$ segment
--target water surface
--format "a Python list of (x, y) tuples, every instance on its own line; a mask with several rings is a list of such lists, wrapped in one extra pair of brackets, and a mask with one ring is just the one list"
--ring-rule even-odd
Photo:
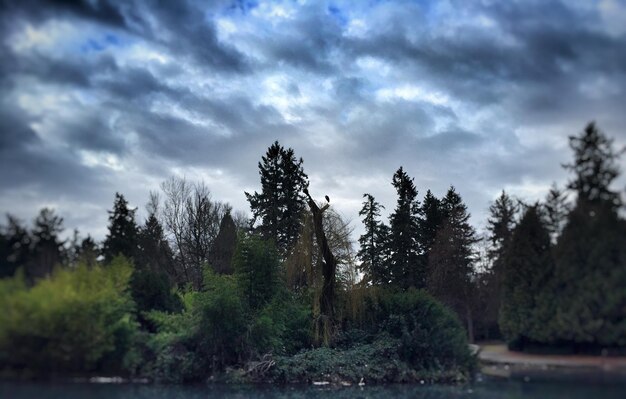
[(286, 387), (205, 385), (189, 386), (122, 384), (54, 383), (18, 383), (0, 382), (0, 399), (29, 399), (33, 398), (46, 399), (61, 398), (74, 399), (173, 399), (240, 398), (313, 398), (330, 397), (334, 399), (351, 398), (402, 398), (445, 399), (449, 398), (496, 399), (620, 399), (626, 398), (626, 385), (566, 383), (517, 382), (507, 381), (484, 381), (464, 386), (408, 385), (374, 386), (339, 388), (324, 388), (308, 386)]

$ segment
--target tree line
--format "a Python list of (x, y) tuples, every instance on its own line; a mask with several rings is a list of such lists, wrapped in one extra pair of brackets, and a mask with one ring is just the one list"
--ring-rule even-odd
[[(294, 150), (273, 142), (258, 164), (261, 190), (246, 194), (252, 218), (213, 198), (206, 184), (172, 177), (148, 198), (147, 218), (140, 224), (124, 196), (117, 192), (108, 222), (108, 232), (102, 244), (75, 231), (71, 239), (62, 241), (63, 219), (49, 209), (42, 209), (31, 230), (10, 215), (0, 234), (0, 297), (7, 312), (0, 319), (0, 364), (12, 369), (27, 369), (116, 370), (164, 381), (195, 381), (235, 367), (243, 368), (247, 377), (296, 382), (340, 368), (344, 378), (358, 379), (359, 373), (377, 381), (408, 381), (428, 375), (442, 378), (467, 373), (473, 365), (466, 346), (467, 339), (504, 337), (513, 347), (525, 349), (542, 346), (568, 348), (573, 351), (623, 347), (626, 291), (626, 230), (620, 193), (610, 188), (619, 172), (613, 141), (591, 124), (579, 135), (569, 138), (575, 159), (565, 167), (573, 173), (566, 191), (553, 187), (544, 201), (529, 204), (503, 192), (489, 207), (488, 234), (481, 238), (470, 222), (470, 216), (460, 194), (452, 187), (439, 199), (429, 189), (421, 200), (413, 180), (401, 166), (390, 179), (398, 197), (386, 223), (382, 218), (383, 205), (366, 193), (360, 215), (365, 229), (355, 250), (350, 224), (331, 207), (329, 197), (317, 202), (308, 189), (308, 177)], [(377, 359), (382, 363), (371, 368), (356, 359)], [(92, 330), (84, 331), (83, 324), (97, 319)], [(394, 368), (382, 366), (395, 358)]]

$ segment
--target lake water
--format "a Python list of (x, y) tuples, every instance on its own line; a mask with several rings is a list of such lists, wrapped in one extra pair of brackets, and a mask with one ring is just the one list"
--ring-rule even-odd
[(339, 388), (322, 388), (309, 386), (287, 387), (230, 386), (218, 385), (188, 386), (172, 386), (125, 384), (50, 383), (16, 383), (0, 382), (0, 399), (51, 399), (56, 398), (77, 399), (177, 399), (236, 398), (313, 398), (330, 397), (334, 399), (349, 398), (407, 398), (440, 399), (448, 398), (497, 399), (619, 399), (626, 399), (626, 385), (589, 384), (492, 381), (484, 381), (465, 386), (409, 385), (375, 386)]

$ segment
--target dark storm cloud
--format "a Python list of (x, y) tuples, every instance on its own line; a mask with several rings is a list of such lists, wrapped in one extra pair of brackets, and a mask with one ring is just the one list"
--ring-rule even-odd
[(202, 67), (216, 70), (222, 72), (242, 72), (247, 71), (249, 67), (245, 56), (229, 45), (222, 43), (218, 40), (214, 23), (209, 17), (207, 7), (211, 12), (213, 7), (204, 5), (204, 8), (192, 1), (161, 2), (155, 1), (150, 1), (142, 5), (140, 10), (151, 15), (155, 22), (142, 19), (135, 30), (139, 32), (144, 36), (162, 45), (167, 46), (169, 50), (183, 58), (191, 57)]
[(44, 1), (36, 0), (3, 0), (0, 4), (0, 12), (13, 18), (21, 18), (30, 20), (39, 21), (55, 17), (69, 15), (82, 19), (103, 23), (109, 25), (122, 27), (126, 25), (126, 19), (119, 7), (119, 2), (115, 1), (101, 0), (92, 1), (82, 0), (48, 0)]
[[(492, 196), (506, 186), (522, 195), (541, 191), (541, 187), (564, 177), (559, 164), (567, 159), (566, 136), (577, 132), (592, 118), (619, 140), (625, 141), (623, 105), (626, 101), (626, 31), (609, 31), (598, 3), (585, 6), (554, 1), (417, 3), (393, 2), (328, 3), (197, 1), (2, 1), (0, 5), (0, 95), (0, 191), (17, 199), (29, 189), (32, 207), (61, 198), (87, 207), (82, 212), (109, 207), (113, 191), (129, 192), (132, 201), (142, 204), (148, 191), (172, 173), (204, 175), (239, 208), (246, 208), (243, 190), (258, 189), (256, 163), (275, 139), (302, 155), (315, 189), (349, 202), (334, 201), (354, 218), (361, 191), (371, 191), (390, 208), (394, 202), (390, 181), (393, 171), (402, 164), (415, 178), (422, 195), (430, 187), (440, 196), (451, 183), (465, 196), (474, 215), (482, 217)], [(71, 220), (90, 221), (86, 215), (76, 211)], [(11, 204), (0, 199), (0, 209), (8, 211)]]

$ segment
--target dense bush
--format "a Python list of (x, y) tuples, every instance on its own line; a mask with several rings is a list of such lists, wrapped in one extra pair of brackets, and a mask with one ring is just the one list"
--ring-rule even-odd
[[(57, 269), (49, 279), (41, 280), (32, 288), (28, 289), (20, 275), (0, 281), (0, 360), (3, 368), (26, 369), (43, 373), (50, 372), (72, 372), (109, 369), (120, 370), (123, 366), (124, 358), (130, 346), (137, 327), (132, 317), (133, 304), (127, 289), (132, 270), (131, 266), (125, 258), (117, 257), (108, 266), (90, 268), (80, 264), (73, 270)], [(115, 359), (107, 358), (115, 352)]]
[(235, 364), (243, 357), (247, 347), (248, 320), (244, 303), (240, 296), (234, 276), (220, 276), (207, 269), (204, 278), (205, 288), (201, 291), (191, 291), (183, 295), (183, 312), (171, 314), (155, 311), (150, 313), (148, 317), (156, 326), (158, 332), (149, 337), (146, 344), (149, 352), (144, 366), (140, 372), (158, 381), (171, 382), (181, 382), (198, 380), (209, 377), (213, 373), (223, 370), (225, 366)]
[(365, 309), (358, 314), (367, 316), (357, 320), (350, 320), (348, 329), (337, 336), (334, 347), (308, 350), (291, 357), (277, 357), (275, 366), (266, 377), (271, 380), (282, 382), (309, 382), (313, 380), (359, 382), (362, 377), (367, 383), (426, 381), (455, 381), (461, 378), (467, 378), (476, 361), (470, 354), (465, 332), (454, 314), (423, 291), (411, 289), (405, 292), (401, 292), (369, 287), (365, 296)]
[(376, 319), (376, 325), (379, 331), (388, 333), (392, 337), (400, 340), (399, 352), (400, 358), (416, 369), (431, 370), (456, 369), (467, 371), (473, 366), (474, 361), (469, 352), (466, 332), (453, 312), (444, 306), (422, 290), (410, 289), (404, 292), (387, 292), (381, 289), (376, 297), (370, 300), (371, 311)]
[(358, 383), (362, 380), (368, 384), (379, 383), (428, 381), (451, 382), (467, 378), (466, 370), (457, 368), (441, 369), (430, 369), (418, 368), (402, 359), (400, 349), (403, 345), (400, 339), (394, 338), (387, 333), (378, 334), (370, 343), (360, 343), (347, 348), (331, 348), (325, 347), (308, 350), (290, 357), (277, 357), (275, 366), (268, 375), (268, 380), (283, 383), (297, 383), (319, 381)]

